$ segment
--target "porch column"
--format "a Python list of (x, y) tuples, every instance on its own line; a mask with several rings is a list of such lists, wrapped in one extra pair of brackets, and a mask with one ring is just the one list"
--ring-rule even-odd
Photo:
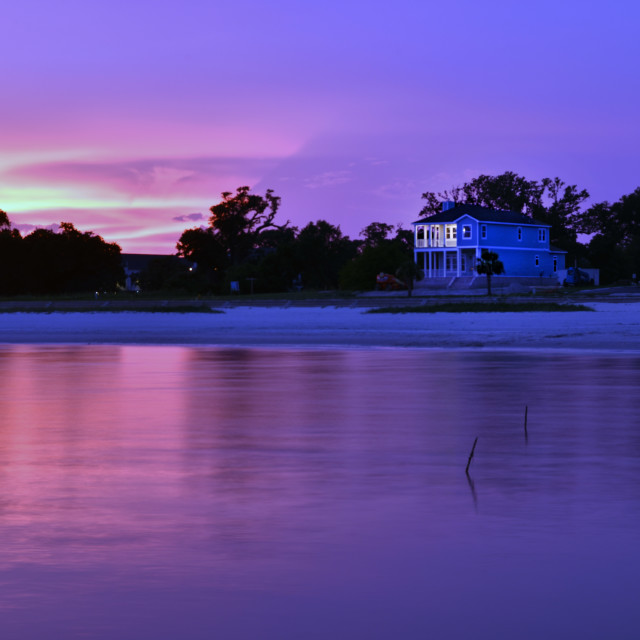
[(457, 277), (460, 277), (461, 273), (461, 250), (457, 248), (456, 252), (457, 258)]

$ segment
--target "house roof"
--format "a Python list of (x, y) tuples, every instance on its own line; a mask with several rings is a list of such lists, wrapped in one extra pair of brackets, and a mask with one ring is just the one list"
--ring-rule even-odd
[(542, 226), (551, 226), (518, 212), (498, 210), (471, 204), (456, 204), (455, 206), (445, 211), (439, 212), (433, 215), (416, 221), (411, 224), (424, 223), (449, 223), (454, 222), (466, 215), (467, 215), (481, 222), (490, 222)]

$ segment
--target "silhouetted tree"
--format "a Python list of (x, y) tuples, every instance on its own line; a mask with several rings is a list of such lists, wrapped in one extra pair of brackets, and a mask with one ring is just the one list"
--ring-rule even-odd
[(594, 234), (587, 247), (587, 254), (593, 266), (601, 269), (601, 282), (611, 282), (621, 278), (628, 278), (633, 274), (640, 275), (640, 187), (630, 194), (622, 196), (619, 201), (611, 204), (605, 201), (594, 205), (582, 213), (578, 218), (578, 227), (581, 232), (587, 234)]
[(184, 291), (188, 292), (197, 290), (198, 286), (197, 277), (197, 269), (193, 271), (188, 261), (174, 256), (161, 256), (149, 261), (145, 268), (140, 272), (139, 279), (140, 288), (144, 291), (159, 291), (163, 290)]
[[(221, 202), (210, 208), (211, 214), (208, 229), (198, 228), (185, 230), (181, 236), (177, 245), (177, 254), (198, 263), (199, 277), (205, 276), (211, 287), (221, 290), (227, 286), (229, 279), (238, 279), (240, 273), (255, 273), (258, 264), (265, 255), (264, 249), (274, 249), (273, 245), (277, 243), (273, 233), (285, 230), (289, 223), (278, 225), (274, 220), (280, 204), (280, 198), (273, 195), (273, 191), (269, 188), (263, 196), (252, 194), (248, 185), (237, 188), (235, 195), (231, 192), (223, 192)], [(228, 273), (232, 267), (234, 274)]]
[(568, 185), (559, 178), (545, 178), (540, 181), (529, 180), (513, 172), (506, 172), (497, 176), (481, 175), (461, 186), (439, 192), (424, 192), (421, 197), (427, 202), (419, 214), (423, 216), (429, 216), (441, 211), (441, 201), (447, 200), (463, 204), (472, 204), (500, 210), (508, 210), (523, 213), (550, 226), (550, 243), (570, 253), (569, 260), (580, 252), (577, 241), (577, 229), (580, 207), (589, 196), (587, 190), (580, 190), (574, 185)]
[(21, 233), (16, 229), (12, 229), (10, 221), (5, 211), (0, 210), (0, 295), (14, 295), (22, 292), (24, 286), (23, 281), (23, 275), (22, 254), (23, 250)]
[(340, 274), (340, 286), (345, 289), (366, 290), (374, 288), (376, 281), (376, 276), (381, 272), (393, 274), (403, 265), (409, 261), (413, 262), (413, 233), (398, 227), (395, 236), (390, 235), (394, 232), (394, 226), (383, 223), (375, 222), (362, 229), (361, 235), (365, 239), (359, 244), (357, 255), (345, 265)]
[(226, 249), (222, 245), (211, 228), (204, 229), (200, 228), (193, 228), (183, 232), (177, 244), (177, 254), (196, 264), (198, 280), (203, 291), (207, 291), (221, 287), (224, 281), (226, 270), (228, 263)]
[(80, 232), (70, 223), (62, 222), (59, 234), (47, 229), (37, 229), (25, 237), (22, 242), (22, 259), (24, 266), (24, 288), (29, 293), (58, 293), (114, 290), (124, 276), (121, 264), (121, 249), (116, 243), (106, 243), (101, 237), (89, 232)]
[(235, 194), (228, 192), (222, 192), (222, 201), (218, 204), (211, 207), (210, 225), (217, 240), (226, 250), (228, 258), (230, 264), (237, 264), (246, 259), (252, 250), (259, 246), (260, 234), (269, 229), (281, 229), (287, 226), (288, 222), (283, 225), (277, 225), (274, 221), (281, 199), (273, 195), (273, 191), (269, 188), (264, 196), (251, 194), (248, 186), (238, 187)]
[(338, 284), (339, 274), (344, 265), (356, 255), (358, 244), (342, 234), (339, 226), (335, 226), (323, 220), (319, 220), (314, 223), (307, 224), (298, 234), (295, 245), (295, 258), (305, 286), (313, 288), (337, 288)]

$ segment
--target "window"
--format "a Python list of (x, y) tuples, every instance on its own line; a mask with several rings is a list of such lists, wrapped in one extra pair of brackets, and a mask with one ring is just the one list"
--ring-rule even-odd
[(538, 230), (538, 238), (539, 242), (545, 242), (546, 240), (546, 229), (541, 228), (541, 229)]
[(463, 225), (462, 230), (464, 239), (470, 239), (471, 237), (471, 226), (469, 225)]
[(539, 265), (539, 257), (537, 254), (535, 257), (535, 266), (538, 267)]
[(455, 240), (457, 236), (457, 229), (456, 225), (447, 225), (446, 228), (446, 239), (449, 240)]
[(522, 241), (522, 228), (520, 227), (518, 227), (517, 232), (517, 239), (518, 241)]
[(556, 273), (557, 271), (557, 258), (555, 255), (553, 258), (553, 272)]
[(481, 225), (481, 237), (482, 239), (486, 239), (487, 237), (487, 229), (486, 225)]

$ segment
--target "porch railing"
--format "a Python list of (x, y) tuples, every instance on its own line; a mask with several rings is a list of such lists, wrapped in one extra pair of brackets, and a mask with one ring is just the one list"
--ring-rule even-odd
[(447, 240), (445, 246), (445, 241), (441, 239), (433, 239), (429, 240), (425, 239), (415, 239), (415, 248), (441, 248), (446, 247), (456, 246), (455, 240)]

